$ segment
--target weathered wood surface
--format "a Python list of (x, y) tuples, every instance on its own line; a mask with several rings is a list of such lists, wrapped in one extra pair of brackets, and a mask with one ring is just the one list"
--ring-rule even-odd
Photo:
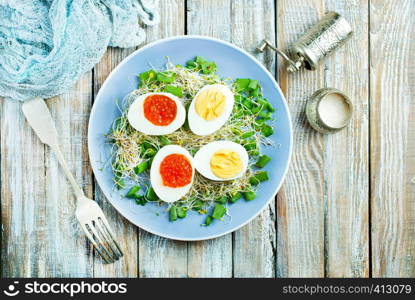
[(372, 252), (372, 276), (377, 277), (415, 277), (415, 95), (414, 91), (415, 83), (415, 64), (413, 58), (415, 47), (415, 23), (413, 17), (415, 13), (415, 1), (384, 1), (371, 1), (370, 12), (370, 108), (371, 119), (370, 123), (371, 141), (370, 150), (371, 164)]
[[(284, 47), (294, 40), (327, 11), (334, 10), (342, 14), (353, 24), (354, 34), (350, 41), (315, 72), (302, 71), (297, 74), (289, 74), (282, 68), (280, 74), (280, 84), (288, 99), (294, 123), (294, 150), (292, 164), (283, 190), (279, 193), (277, 211), (278, 226), (277, 275), (283, 277), (296, 277), (300, 276), (315, 277), (368, 277), (369, 260), (368, 233), (369, 228), (368, 215), (369, 176), (368, 163), (368, 9), (366, 1), (317, 1), (278, 1), (278, 29), (279, 47)], [(349, 94), (355, 106), (355, 112), (351, 126), (335, 135), (322, 135), (313, 131), (308, 124), (304, 113), (305, 103), (314, 91), (322, 87), (335, 87)]]
[[(45, 276), (72, 277), (88, 277), (93, 275), (92, 261), (93, 262), (92, 250), (74, 216), (76, 201), (72, 188), (67, 182), (55, 156), (48, 146), (44, 146), (46, 171), (45, 169), (46, 182), (45, 197), (31, 200), (45, 205), (45, 227), (47, 234), (41, 239), (46, 249)], [(87, 127), (92, 100), (91, 94), (92, 90), (92, 72), (88, 72), (82, 76), (72, 91), (48, 100), (47, 103), (54, 119), (59, 136), (59, 140), (62, 152), (68, 163), (70, 169), (87, 196), (93, 197), (93, 175), (89, 163), (87, 144)], [(40, 213), (35, 210), (35, 214)]]
[[(139, 232), (139, 277), (187, 277), (187, 242), (173, 241), (157, 236), (140, 229)], [(161, 1), (160, 14), (161, 12), (161, 22), (157, 27), (149, 28), (147, 36), (147, 42), (149, 42), (171, 36), (182, 35), (185, 33), (185, 2), (176, 0), (169, 0), (167, 1)]]
[[(410, 58), (415, 49), (414, 2), (409, 0), (388, 1), (384, 0), (276, 0), (168, 0), (160, 2), (161, 24), (147, 29), (147, 42), (175, 35), (196, 34), (212, 36), (232, 42), (256, 56), (277, 78), (290, 106), (294, 132), (294, 151), (289, 173), (277, 199), (252, 222), (236, 232), (214, 240), (199, 242), (177, 242), (158, 237), (135, 227), (118, 214), (106, 200), (95, 182), (90, 168), (86, 142), (88, 115), (95, 96), (111, 70), (134, 49), (110, 49), (92, 71), (85, 74), (71, 91), (47, 101), (56, 122), (63, 151), (71, 169), (87, 194), (97, 200), (114, 226), (118, 238), (127, 255), (123, 260), (111, 265), (104, 265), (95, 255), (73, 219), (74, 197), (53, 155), (34, 135), (21, 114), (19, 103), (1, 100), (0, 109), (2, 260), (1, 273), (3, 277), (233, 277), (380, 277), (415, 277), (415, 86), (415, 62)], [(276, 42), (280, 48), (286, 48), (328, 10), (336, 10), (348, 19), (354, 30), (353, 38), (315, 72), (304, 71), (288, 75), (284, 69), (285, 64), (270, 51), (260, 55), (253, 52), (256, 45), (264, 37)], [(334, 135), (320, 135), (310, 128), (305, 118), (304, 109), (306, 101), (315, 90), (325, 86), (338, 88), (349, 94), (356, 108), (352, 123), (346, 130)]]
[[(305, 105), (308, 98), (314, 91), (324, 86), (324, 69), (320, 68), (313, 72), (302, 71), (295, 74), (287, 74), (284, 69), (285, 64), (280, 63), (279, 74), (279, 84), (288, 101), (293, 122), (294, 139), (292, 160), (285, 182), (277, 198), (277, 219), (278, 223), (277, 244), (277, 276), (282, 277), (324, 277), (324, 191), (325, 187), (324, 164), (324, 136), (315, 132), (307, 123), (305, 113)], [(316, 22), (324, 13), (323, 3), (319, 0), (307, 1), (287, 1), (278, 1), (277, 30), (278, 46), (284, 49), (306, 31), (309, 26)]]
[[(113, 264), (103, 264), (101, 259), (95, 255), (94, 259), (94, 277), (137, 277), (138, 273), (137, 263), (138, 261), (138, 229), (119, 214), (106, 199), (96, 181), (94, 183), (94, 199), (99, 203), (112, 227), (121, 247), (125, 253), (124, 258)], [(97, 95), (98, 91), (111, 71), (127, 56), (135, 50), (133, 49), (116, 49), (112, 48), (107, 50), (103, 58), (95, 67), (93, 71), (93, 93), (94, 97)]]
[[(39, 141), (25, 121), (21, 111), (21, 104), (10, 101), (2, 101), (1, 132), (2, 222), (2, 276), (23, 277), (88, 277), (93, 276), (91, 250), (84, 236), (80, 231), (74, 218), (75, 206), (75, 198), (58, 166), (56, 159), (49, 149)], [(82, 76), (72, 91), (47, 101), (56, 123), (62, 151), (67, 159), (69, 167), (83, 187), (87, 195), (92, 196), (92, 173), (89, 167), (86, 141), (87, 124), (91, 102), (91, 71)]]
[[(239, 230), (234, 233), (234, 277), (275, 277), (275, 254), (276, 241), (275, 218), (275, 203), (273, 200), (268, 207), (254, 220)], [(267, 0), (261, 1), (254, 1), (244, 0), (232, 2), (231, 19), (231, 37), (234, 44), (257, 56), (257, 59), (261, 61), (273, 74), (275, 70), (275, 53), (257, 54), (255, 50), (261, 39), (265, 38), (272, 42), (275, 42), (275, 5), (274, 1)]]
[(44, 161), (45, 150), (43, 146), (28, 126), (20, 109), (20, 104), (15, 102), (2, 100), (1, 107), (1, 201), (2, 227), (2, 272), (3, 276), (25, 277), (45, 275), (46, 255), (48, 250), (43, 239), (46, 234), (47, 229), (45, 213), (45, 177), (38, 174), (44, 174), (46, 169)]
[(351, 126), (337, 134), (325, 136), (325, 156), (324, 160), (325, 180), (325, 274), (329, 277), (369, 277), (369, 154), (369, 123), (368, 108), (369, 102), (368, 47), (368, 6), (366, 0), (353, 1), (326, 1), (325, 9), (340, 12), (353, 26), (353, 35), (351, 39), (345, 46), (329, 59), (325, 65), (325, 86), (334, 87), (346, 92), (354, 103), (354, 114)]
[[(188, 243), (188, 277), (232, 277), (232, 234), (228, 234), (224, 236), (213, 240)], [(210, 36), (222, 39), (227, 41), (231, 41), (231, 24), (232, 20), (229, 19), (231, 15), (231, 2), (226, 0), (204, 1), (192, 1), (187, 1), (187, 34), (204, 35)]]

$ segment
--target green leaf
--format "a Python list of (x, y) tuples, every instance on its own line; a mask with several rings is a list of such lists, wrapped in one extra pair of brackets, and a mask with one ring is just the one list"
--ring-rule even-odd
[(252, 143), (248, 143), (244, 145), (244, 148), (248, 151), (255, 150), (257, 148), (257, 144), (254, 142)]
[(262, 111), (259, 113), (259, 117), (260, 117), (266, 120), (270, 120), (272, 117), (272, 112), (268, 112)]
[(116, 180), (115, 182), (118, 190), (124, 189), (125, 185), (125, 183), (124, 179), (120, 178), (116, 178), (115, 180)]
[(139, 74), (140, 81), (140, 85), (142, 85), (143, 82), (150, 82), (154, 81), (157, 77), (157, 72), (154, 70), (150, 70)]
[(256, 166), (260, 168), (261, 168), (265, 167), (266, 163), (267, 165), (270, 160), (271, 162), (271, 158), (270, 157), (266, 155), (262, 155), (258, 160), (256, 163)]
[(267, 125), (266, 125), (262, 127), (261, 132), (265, 137), (268, 137), (273, 134), (273, 128), (271, 126)]
[(252, 150), (254, 151), (250, 151), (249, 154), (251, 157), (255, 157), (260, 155), (260, 152), (257, 150)]
[(155, 148), (149, 148), (145, 150), (144, 155), (145, 158), (150, 158), (156, 155), (157, 151)]
[(250, 101), (246, 99), (242, 101), (242, 104), (246, 107), (250, 109), (253, 107), (253, 103)]
[(200, 64), (207, 63), (208, 61), (200, 56), (196, 56), (195, 58), (195, 62), (198, 64)]
[(159, 199), (157, 195), (152, 187), (149, 187), (146, 192), (146, 195), (145, 196), (147, 200), (152, 201), (157, 201)]
[(249, 89), (254, 90), (258, 89), (259, 88), (259, 84), (258, 80), (254, 80), (250, 79), (248, 86)]
[(130, 189), (125, 196), (125, 197), (130, 198), (137, 199), (141, 196), (136, 193), (140, 190), (141, 187), (137, 185), (138, 186), (134, 186), (130, 188)]
[(226, 208), (223, 206), (219, 204), (216, 204), (213, 211), (212, 216), (215, 219), (220, 219), (224, 216), (226, 212)]
[(244, 192), (243, 194), (246, 201), (251, 201), (255, 199), (256, 197), (256, 193), (251, 191), (247, 192)]
[(262, 98), (258, 98), (257, 100), (256, 98), (257, 103), (263, 106), (263, 107), (267, 107), (269, 103), (266, 99)]
[(166, 71), (162, 72), (158, 72), (157, 75), (157, 81), (165, 83), (173, 83), (175, 79), (176, 75), (177, 74), (172, 72)]
[(207, 216), (205, 221), (205, 225), (208, 226), (212, 223), (213, 219), (212, 216)]
[(148, 141), (146, 140), (141, 144), (144, 148), (145, 149), (153, 148), (153, 145)]
[(267, 106), (267, 110), (270, 112), (275, 112), (275, 108), (272, 106), (273, 105), (268, 102)]
[(178, 97), (182, 98), (183, 96), (183, 91), (181, 87), (179, 87), (171, 85), (167, 85), (164, 90), (165, 92), (170, 93)]
[(255, 178), (261, 182), (269, 180), (269, 177), (267, 171), (260, 171), (255, 174)]
[(178, 217), (177, 211), (177, 207), (176, 206), (172, 206), (169, 211), (169, 220), (172, 221), (176, 221)]
[(250, 91), (251, 96), (256, 97), (260, 96), (259, 95), (259, 87)]
[(194, 60), (190, 60), (186, 62), (186, 67), (190, 69), (193, 69), (197, 68), (197, 64)]
[(253, 136), (255, 133), (254, 131), (250, 131), (243, 133), (241, 136), (241, 138), (245, 139)]
[(160, 136), (158, 137), (160, 142), (163, 146), (168, 145), (172, 144), (171, 143), (171, 142), (167, 137), (163, 136)]
[(254, 176), (251, 176), (249, 180), (250, 184), (255, 186), (259, 184), (260, 182), (260, 180)]
[(202, 209), (204, 204), (203, 201), (199, 200), (198, 200), (194, 202), (192, 209), (196, 211), (198, 211)]
[(243, 195), (239, 192), (238, 192), (234, 194), (233, 194), (229, 201), (232, 203), (234, 203), (238, 201), (242, 196)]
[(187, 61), (186, 66), (187, 68), (192, 69), (197, 69), (195, 70), (200, 71), (204, 74), (210, 74), (214, 73), (217, 69), (217, 67), (215, 63), (207, 60), (199, 56), (196, 56), (194, 60), (191, 60)]
[(229, 198), (225, 196), (223, 196), (219, 198), (215, 201), (220, 204), (225, 204), (227, 203)]
[(235, 87), (238, 92), (243, 91), (247, 91), (248, 87), (250, 83), (250, 79), (238, 78), (235, 81)]
[(214, 62), (211, 62), (207, 63), (201, 64), (202, 73), (205, 74), (210, 74), (214, 73), (217, 69), (217, 67), (215, 63)]
[(187, 209), (183, 207), (177, 207), (177, 216), (180, 218), (185, 218), (187, 215)]
[(137, 175), (142, 173), (146, 170), (148, 169), (149, 165), (148, 161), (144, 161), (142, 162), (135, 167), (134, 166), (134, 171)]
[(144, 206), (148, 201), (146, 200), (144, 196), (140, 195), (136, 200), (136, 204)]

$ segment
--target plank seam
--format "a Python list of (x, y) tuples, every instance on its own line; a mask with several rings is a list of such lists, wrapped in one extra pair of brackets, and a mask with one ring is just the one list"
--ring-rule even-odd
[[(95, 88), (96, 90), (95, 83), (95, 67), (93, 67), (91, 73), (91, 98), (92, 96), (91, 103), (91, 108), (94, 104), (95, 100)], [(92, 247), (92, 276), (95, 277), (95, 261), (96, 263), (95, 254), (95, 249), (96, 248)], [(92, 171), (92, 194), (94, 202), (96, 194), (95, 191), (96, 186), (95, 181), (95, 175)], [(88, 243), (88, 241), (85, 242)]]
[[(188, 35), (188, 0), (184, 0), (184, 35)], [(188, 279), (189, 277), (189, 242), (186, 242), (186, 275)]]
[[(0, 242), (0, 278), (3, 278), (3, 222), (2, 218), (3, 214), (2, 206), (3, 200), (2, 195), (3, 197), (2, 188), (3, 186), (1, 173), (0, 174), (0, 223), (1, 227)], [(0, 116), (1, 116), (5, 99), (3, 98), (0, 100), (2, 101), (2, 105), (0, 107)], [(0, 170), (1, 172), (2, 165), (1, 166), (2, 158), (2, 151), (0, 151)], [(2, 133), (0, 129), (0, 147), (2, 144)]]
[(188, 10), (188, 0), (184, 0), (184, 35), (187, 35), (188, 33), (188, 18), (187, 14)]
[[(274, 261), (274, 278), (278, 277), (277, 276), (277, 267), (278, 261), (277, 257), (278, 237), (278, 219), (277, 221), (278, 215), (278, 207), (277, 203), (279, 197), (278, 196), (280, 191), (278, 191), (278, 192), (274, 199), (274, 204), (275, 216), (274, 220), (275, 236), (275, 244), (273, 249)], [(277, 48), (278, 46), (278, 18), (277, 20), (278, 12), (278, 0), (274, 0), (274, 34), (275, 44)], [(274, 54), (274, 62), (275, 60), (274, 69), (274, 77), (279, 85), (278, 56), (275, 52)]]
[(369, 85), (368, 92), (368, 120), (369, 118), (368, 127), (368, 174), (369, 178), (368, 183), (368, 240), (368, 246), (369, 274), (369, 278), (373, 277), (372, 268), (372, 214), (371, 210), (372, 206), (371, 204), (372, 198), (372, 183), (371, 160), (371, 109), (371, 92), (372, 88), (371, 79), (371, 71), (370, 67), (371, 59), (371, 39), (370, 35), (371, 19), (371, 12), (370, 8), (371, 1), (368, 1), (368, 62), (368, 81)]

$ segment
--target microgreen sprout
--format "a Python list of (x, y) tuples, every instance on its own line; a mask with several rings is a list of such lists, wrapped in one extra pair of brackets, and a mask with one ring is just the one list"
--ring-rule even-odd
[[(257, 80), (240, 78), (234, 81), (220, 78), (215, 74), (216, 64), (200, 57), (187, 62), (186, 66), (175, 65), (168, 61), (164, 70), (151, 69), (138, 75), (140, 81), (138, 88), (124, 98), (120, 105), (121, 116), (115, 120), (110, 131), (107, 136), (112, 144), (112, 169), (114, 173), (114, 186), (120, 189), (126, 187), (131, 183), (127, 197), (136, 199), (137, 203), (143, 205), (148, 202), (163, 203), (154, 192), (149, 183), (149, 172), (152, 160), (157, 151), (165, 145), (174, 144), (184, 147), (193, 155), (203, 146), (211, 142), (221, 140), (232, 141), (243, 145), (248, 152), (250, 158), (248, 168), (243, 177), (230, 181), (210, 181), (196, 172), (192, 187), (185, 197), (169, 206), (169, 215), (171, 221), (186, 217), (188, 210), (197, 211), (201, 214), (206, 214), (212, 206), (216, 208), (213, 218), (218, 219), (223, 217), (226, 210), (223, 206), (228, 202), (231, 204), (237, 202), (242, 196), (249, 201), (254, 199), (259, 182), (268, 179), (266, 172), (259, 173), (255, 171), (255, 165), (262, 167), (269, 162), (270, 158), (266, 156), (260, 156), (261, 145), (270, 145), (271, 141), (267, 137), (273, 133), (272, 127), (266, 123), (272, 118), (273, 107), (262, 95), (261, 87)], [(128, 108), (138, 95), (153, 92), (168, 92), (181, 98), (187, 108), (195, 95), (203, 86), (216, 83), (225, 84), (232, 90), (235, 96), (235, 104), (231, 116), (222, 128), (208, 136), (200, 136), (193, 134), (186, 125), (171, 134), (163, 136), (149, 136), (137, 131), (130, 126), (127, 117)], [(147, 186), (142, 196), (138, 194), (139, 186)], [(212, 221), (212, 217), (208, 215), (205, 225), (209, 225)]]

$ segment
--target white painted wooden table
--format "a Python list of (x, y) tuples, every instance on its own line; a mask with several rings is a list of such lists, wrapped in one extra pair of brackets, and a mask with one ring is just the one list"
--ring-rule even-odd
[[(85, 74), (70, 92), (47, 101), (56, 121), (63, 150), (71, 168), (88, 195), (99, 202), (114, 225), (126, 254), (123, 261), (105, 266), (94, 254), (85, 238), (74, 229), (74, 199), (55, 158), (46, 146), (42, 145), (24, 120), (19, 103), (2, 100), (0, 104), (1, 126), (1, 220), (2, 224), (1, 269), (3, 277), (236, 277), (389, 277), (394, 276), (415, 277), (415, 61), (413, 57), (415, 50), (415, 0), (357, 0), (241, 0), (237, 1), (219, 0), (164, 0), (160, 2), (161, 25), (148, 29), (148, 42), (175, 35), (190, 34), (208, 35), (232, 42), (252, 53), (260, 40), (265, 37), (284, 49), (329, 10), (336, 10), (347, 18), (354, 28), (354, 36), (347, 44), (315, 72), (304, 71), (289, 75), (284, 71), (283, 64), (272, 52), (256, 56), (276, 77), (289, 103), (294, 125), (294, 152), (288, 176), (276, 199), (252, 222), (236, 232), (214, 240), (199, 242), (176, 242), (152, 235), (130, 224), (106, 202), (91, 172), (86, 143), (88, 117), (95, 95), (111, 70), (133, 50), (110, 49), (92, 71)], [(317, 89), (325, 86), (338, 88), (349, 94), (355, 105), (355, 112), (351, 127), (334, 135), (322, 135), (313, 131), (306, 122), (304, 109), (307, 98)]]

